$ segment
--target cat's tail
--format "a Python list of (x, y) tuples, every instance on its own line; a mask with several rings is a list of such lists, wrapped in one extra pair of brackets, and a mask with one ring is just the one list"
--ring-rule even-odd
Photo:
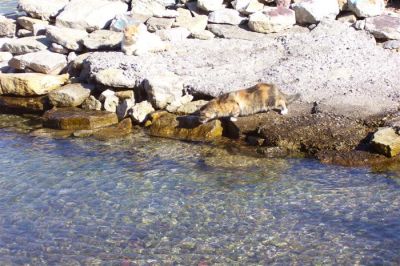
[(286, 104), (288, 105), (297, 100), (301, 97), (301, 94), (300, 93), (296, 93), (298, 94), (286, 95)]

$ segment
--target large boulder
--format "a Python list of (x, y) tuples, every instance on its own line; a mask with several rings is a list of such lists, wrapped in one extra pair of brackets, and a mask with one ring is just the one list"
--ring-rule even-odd
[(57, 16), (69, 1), (70, 0), (19, 0), (19, 10), (24, 11), (31, 16), (35, 18), (39, 18), (45, 20), (49, 20), (49, 19)]
[(251, 15), (248, 24), (249, 28), (255, 32), (266, 33), (280, 32), (280, 31), (291, 28), (296, 23), (296, 19), (295, 12), (290, 9), (282, 7), (278, 7), (268, 11), (260, 12), (255, 13)]
[(43, 117), (43, 125), (49, 128), (65, 130), (89, 130), (96, 129), (109, 126), (114, 125), (118, 123), (117, 114), (103, 111), (89, 110), (84, 110), (77, 108), (57, 108), (46, 112)]
[(9, 61), (9, 66), (15, 68), (15, 69), (32, 71), (40, 73), (49, 74), (53, 74), (58, 75), (67, 65), (66, 56), (61, 54), (55, 53), (46, 50), (42, 51), (16, 56)]
[(0, 15), (0, 37), (11, 37), (15, 36), (16, 30), (16, 25), (15, 20), (9, 19), (5, 17)]
[(108, 30), (97, 30), (93, 32), (90, 35), (83, 39), (83, 44), (87, 49), (92, 50), (114, 50), (119, 49), (121, 44), (122, 38), (122, 33)]
[(400, 136), (396, 133), (394, 129), (389, 127), (385, 127), (387, 128), (382, 128), (377, 131), (373, 136), (373, 138), (371, 141), (372, 146), (375, 151), (379, 153), (388, 157), (393, 157), (399, 154), (400, 152)]
[(68, 75), (58, 75), (60, 76), (42, 74), (38, 73), (21, 73), (19, 74), (0, 74), (0, 95), (32, 96), (37, 96), (44, 95), (54, 90), (59, 88), (68, 81)]
[(241, 16), (239, 12), (237, 10), (233, 9), (224, 8), (211, 12), (208, 17), (208, 22), (210, 23), (225, 24), (238, 25), (244, 22), (245, 18)]
[(52, 106), (59, 107), (75, 107), (79, 106), (89, 97), (91, 92), (94, 87), (93, 85), (78, 83), (69, 84), (62, 87), (49, 93), (49, 99)]
[(65, 7), (62, 13), (57, 16), (56, 22), (56, 26), (80, 29), (90, 31), (101, 29), (108, 27), (112, 19), (117, 15), (122, 14), (128, 10), (128, 5), (125, 3), (117, 1), (113, 2), (105, 0), (71, 0)]
[(4, 51), (10, 52), (11, 53), (17, 55), (35, 52), (39, 51), (46, 50), (50, 44), (49, 44), (48, 40), (44, 37), (23, 37), (25, 38), (13, 39), (9, 39), (3, 44), (2, 49)]
[(337, 0), (304, 0), (299, 2), (292, 5), (292, 7), (295, 11), (296, 15), (296, 20), (298, 24), (313, 24), (318, 22), (324, 19), (335, 19), (337, 15), (338, 15), (340, 11), (339, 9), (339, 5)]
[(347, 3), (347, 8), (353, 12), (359, 17), (369, 17), (381, 15), (383, 14), (385, 7), (385, 1), (383, 0), (348, 0)]
[(396, 17), (387, 15), (380, 15), (382, 16), (370, 17), (365, 19), (366, 22), (365, 26), (365, 30), (366, 30), (372, 34), (375, 38), (379, 39), (400, 40), (400, 17)]
[(76, 29), (62, 28), (58, 27), (50, 26), (47, 28), (47, 32), (46, 34), (47, 38), (53, 42), (63, 46), (64, 47), (70, 50), (77, 51), (81, 51), (83, 47), (83, 41), (88, 35), (87, 31)]

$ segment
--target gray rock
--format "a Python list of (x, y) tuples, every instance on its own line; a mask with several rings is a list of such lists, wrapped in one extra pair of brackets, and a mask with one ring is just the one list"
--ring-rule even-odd
[(378, 39), (393, 40), (400, 40), (400, 17), (395, 17), (387, 15), (380, 15), (382, 16), (370, 17), (365, 19), (366, 24), (365, 25), (365, 30), (371, 33), (374, 37)]
[(112, 2), (104, 0), (71, 0), (65, 7), (61, 14), (57, 16), (56, 21), (56, 26), (80, 29), (83, 30), (92, 31), (101, 29), (105, 29), (117, 15), (124, 14), (128, 9), (128, 4), (121, 2)]
[(15, 20), (10, 19), (0, 15), (0, 37), (11, 37), (15, 36), (16, 30), (16, 25)]
[(128, 114), (135, 104), (135, 103), (134, 99), (130, 98), (132, 99), (125, 99), (117, 106), (116, 111), (117, 115), (119, 120), (121, 120), (128, 116)]
[(176, 27), (178, 28), (174, 28), (162, 30), (157, 31), (156, 34), (160, 37), (162, 41), (179, 42), (185, 39), (191, 34), (189, 30), (185, 28), (181, 27)]
[(23, 28), (32, 32), (34, 31), (34, 25), (39, 25), (46, 26), (50, 23), (48, 21), (37, 19), (25, 16), (22, 16), (17, 18), (17, 23)]
[(17, 31), (17, 35), (19, 38), (28, 37), (34, 36), (32, 35), (34, 34), (30, 31), (25, 29), (20, 29)]
[(81, 105), (90, 95), (91, 91), (94, 87), (93, 85), (77, 83), (69, 84), (64, 86), (57, 90), (53, 91), (49, 94), (49, 98), (50, 102), (53, 106), (60, 107), (76, 107)]
[(296, 20), (298, 24), (313, 24), (325, 19), (335, 19), (337, 15), (338, 15), (340, 11), (339, 9), (339, 5), (337, 0), (304, 0), (299, 2), (292, 5), (292, 7), (296, 14)]
[(63, 69), (67, 66), (66, 56), (61, 54), (51, 52), (46, 50), (47, 51), (42, 51), (16, 56), (9, 61), (9, 66), (20, 70), (24, 70), (28, 69), (38, 73), (51, 74), (55, 75), (60, 74)]
[(347, 1), (347, 9), (353, 12), (359, 17), (369, 17), (378, 16), (383, 14), (385, 8), (385, 4), (384, 0), (360, 0), (356, 1), (354, 0), (350, 0), (352, 1)]
[(75, 51), (81, 51), (83, 47), (83, 39), (85, 39), (88, 35), (87, 31), (76, 29), (63, 28), (50, 26), (47, 28), (47, 32), (46, 35), (48, 39), (68, 49)]
[(174, 19), (164, 18), (159, 18), (153, 17), (149, 19), (148, 19), (146, 23), (148, 31), (153, 32), (157, 31), (158, 30), (168, 29), (171, 28), (174, 22)]
[(111, 50), (120, 49), (122, 38), (122, 33), (108, 30), (96, 30), (83, 39), (83, 44), (87, 49), (92, 50)]
[(296, 23), (296, 19), (295, 12), (290, 9), (282, 7), (273, 8), (268, 11), (261, 12), (257, 12), (251, 15), (248, 24), (249, 28), (256, 32), (263, 33), (268, 33), (279, 32), (291, 28)]
[(103, 85), (115, 88), (134, 88), (137, 84), (136, 85), (136, 80), (125, 76), (123, 70), (119, 69), (112, 68), (108, 68), (100, 71), (96, 73), (94, 77), (97, 82)]
[(197, 3), (197, 7), (205, 11), (214, 11), (222, 8), (223, 6), (223, 0), (198, 0)]
[(101, 102), (95, 98), (95, 97), (91, 95), (90, 97), (85, 100), (82, 104), (82, 109), (87, 110), (101, 110), (102, 106)]
[(196, 32), (192, 32), (190, 36), (193, 38), (201, 40), (209, 40), (214, 38), (215, 36), (211, 31), (207, 30), (201, 30), (203, 31)]
[(130, 112), (130, 115), (133, 120), (138, 123), (143, 123), (149, 114), (150, 114), (155, 111), (155, 110), (152, 105), (152, 104), (147, 101), (143, 101), (139, 103), (134, 105)]
[(383, 48), (392, 50), (396, 49), (400, 49), (400, 40), (391, 40), (389, 41), (385, 41), (387, 42), (383, 43)]
[(55, 53), (64, 54), (64, 55), (69, 54), (69, 50), (63, 46), (56, 43), (52, 43), (49, 49), (51, 49), (49, 50)]
[(400, 153), (400, 137), (395, 131), (395, 130), (389, 127), (385, 127), (387, 128), (380, 128), (374, 135), (372, 141), (371, 139), (371, 144), (374, 150), (379, 153), (388, 157), (394, 157)]
[(211, 23), (223, 24), (238, 25), (244, 22), (246, 18), (242, 17), (238, 11), (233, 9), (224, 8), (211, 12), (208, 17), (208, 22)]
[(17, 55), (35, 52), (39, 51), (46, 50), (50, 44), (46, 38), (44, 37), (23, 37), (25, 38), (14, 39), (10, 39), (5, 42), (2, 47), (2, 50)]
[(152, 103), (156, 108), (161, 109), (165, 108), (169, 104), (181, 98), (183, 94), (183, 83), (182, 78), (171, 72), (164, 71), (159, 73), (151, 75), (146, 78), (144, 87), (149, 98)]
[(24, 11), (31, 16), (35, 18), (39, 18), (44, 20), (48, 20), (58, 15), (60, 12), (65, 6), (69, 1), (70, 0), (40, 0), (42, 1), (34, 0), (19, 0), (19, 10)]

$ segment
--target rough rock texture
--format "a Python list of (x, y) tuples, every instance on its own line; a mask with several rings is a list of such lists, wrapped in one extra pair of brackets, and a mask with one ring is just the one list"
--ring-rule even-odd
[(57, 16), (69, 1), (70, 0), (19, 0), (19, 10), (24, 11), (33, 17), (38, 18), (45, 20), (48, 20), (53, 17)]
[(282, 7), (278, 7), (267, 11), (261, 12), (257, 12), (251, 15), (249, 20), (248, 25), (250, 29), (256, 32), (264, 33), (268, 33), (279, 32), (292, 27), (296, 23), (296, 19), (295, 12), (290, 9)]
[(370, 17), (377, 16), (383, 14), (385, 8), (385, 4), (384, 0), (348, 0), (347, 3), (347, 9), (353, 12), (359, 17)]
[(142, 102), (135, 104), (132, 109), (130, 115), (133, 121), (137, 122), (138, 123), (143, 123), (146, 119), (150, 113), (154, 112), (155, 110), (149, 101), (142, 101)]
[(224, 8), (211, 12), (208, 17), (208, 22), (211, 23), (225, 24), (238, 25), (244, 22), (245, 18), (241, 16), (239, 12), (237, 10), (233, 9)]
[(257, 0), (236, 0), (232, 2), (233, 7), (241, 13), (246, 15), (254, 13), (260, 11), (262, 11), (264, 7), (264, 4), (261, 2)]
[(5, 17), (0, 15), (0, 37), (11, 37), (15, 36), (16, 30), (16, 25), (15, 20), (9, 19)]
[(0, 96), (0, 110), (4, 112), (4, 111), (8, 112), (32, 113), (41, 113), (49, 109), (50, 109), (49, 101), (47, 96), (31, 97), (16, 97), (4, 96)]
[(93, 32), (90, 35), (83, 39), (83, 43), (86, 48), (90, 50), (110, 50), (119, 49), (121, 44), (122, 38), (122, 33), (113, 31), (105, 30), (97, 30)]
[(25, 55), (16, 56), (8, 62), (10, 66), (16, 69), (25, 70), (30, 70), (38, 73), (51, 74), (58, 75), (67, 65), (66, 56), (61, 54), (51, 52), (46, 50), (47, 51), (41, 51), (33, 53), (23, 54)]
[(122, 14), (128, 10), (128, 5), (125, 3), (117, 1), (118, 2), (113, 2), (105, 0), (71, 0), (65, 7), (62, 13), (57, 16), (56, 22), (56, 26), (80, 29), (90, 31), (106, 28), (110, 24), (112, 19), (117, 15)]
[(43, 125), (49, 128), (67, 130), (87, 130), (110, 126), (118, 123), (118, 119), (115, 113), (111, 113), (102, 111), (88, 111), (77, 108), (58, 108), (46, 112), (43, 117)]
[(37, 19), (25, 16), (22, 16), (17, 18), (17, 23), (23, 28), (32, 32), (34, 31), (34, 25), (41, 25), (45, 26), (49, 24), (49, 22), (44, 20)]
[(95, 78), (96, 82), (101, 84), (107, 86), (115, 88), (133, 88), (137, 85), (136, 83), (136, 79), (129, 78), (124, 75), (124, 71), (120, 69), (110, 68), (99, 71), (100, 72), (96, 73)]
[(149, 19), (148, 19), (146, 23), (148, 31), (153, 32), (157, 31), (158, 30), (168, 29), (171, 28), (174, 22), (174, 19), (166, 18), (159, 18), (153, 17)]
[(193, 17), (192, 16), (190, 12), (185, 12), (189, 10), (185, 10), (181, 12), (180, 11), (180, 16), (176, 18), (176, 20), (173, 25), (175, 27), (182, 27), (187, 29), (191, 32), (197, 32), (205, 29), (207, 25), (208, 20), (208, 16), (204, 15), (200, 15)]
[(43, 37), (23, 37), (25, 38), (13, 39), (8, 39), (3, 45), (1, 49), (4, 51), (6, 51), (16, 55), (46, 50), (50, 44), (49, 44), (47, 39)]
[(37, 73), (23, 73), (19, 74), (0, 74), (0, 95), (32, 96), (37, 96), (44, 95), (54, 90), (59, 88), (66, 83), (69, 77), (68, 75), (62, 75), (56, 76)]
[(160, 37), (162, 41), (169, 41), (175, 43), (180, 42), (184, 40), (189, 36), (190, 36), (191, 32), (187, 29), (183, 27), (175, 27), (177, 28), (166, 29), (157, 31), (156, 34)]
[(249, 29), (242, 25), (241, 27), (231, 25), (215, 24), (209, 24), (207, 27), (209, 31), (210, 31), (218, 37), (220, 38), (231, 39), (238, 39), (243, 40), (256, 41), (264, 37), (264, 34), (258, 33), (253, 32)]
[(102, 106), (101, 102), (98, 100), (92, 95), (90, 97), (85, 100), (82, 104), (82, 109), (87, 110), (101, 110)]
[(337, 0), (305, 0), (293, 5), (293, 8), (296, 14), (296, 20), (298, 24), (313, 24), (318, 22), (324, 19), (334, 19), (339, 13), (339, 6)]
[(94, 87), (93, 85), (78, 83), (69, 84), (49, 93), (49, 99), (52, 106), (59, 107), (76, 107), (80, 105), (89, 97), (91, 92)]
[(380, 154), (384, 155), (388, 157), (394, 157), (400, 153), (400, 136), (396, 133), (394, 129), (389, 127), (385, 127), (387, 128), (380, 128), (374, 135), (371, 141), (371, 143), (374, 149)]
[(49, 40), (63, 46), (64, 47), (74, 51), (81, 51), (83, 47), (83, 39), (85, 39), (88, 35), (86, 31), (77, 29), (74, 29), (55, 27), (52, 26), (47, 28), (47, 32), (46, 35)]
[(160, 112), (152, 114), (151, 119), (151, 124), (149, 127), (149, 134), (153, 136), (184, 140), (197, 141), (209, 141), (213, 140), (218, 139), (222, 136), (223, 129), (219, 120), (214, 120), (204, 124), (199, 124), (196, 118), (186, 117), (178, 117), (172, 114), (164, 112)]
[(132, 133), (132, 124), (131, 120), (128, 118), (121, 121), (121, 122), (116, 125), (98, 129), (93, 132), (93, 137), (96, 139), (104, 141), (107, 140), (121, 138), (126, 136)]
[(83, 73), (89, 78), (99, 71), (110, 67), (123, 69), (124, 75), (129, 78), (134, 78), (139, 82), (149, 77), (151, 73), (167, 70), (173, 72), (184, 80), (185, 88), (195, 95), (217, 96), (223, 93), (250, 86), (261, 81), (276, 83), (286, 93), (302, 93), (301, 100), (307, 102), (317, 102), (331, 106), (338, 113), (363, 117), (370, 114), (378, 113), (397, 108), (400, 97), (398, 92), (400, 55), (376, 46), (375, 41), (370, 35), (362, 31), (357, 31), (339, 22), (320, 22), (310, 33), (307, 29), (295, 27), (283, 33), (266, 35), (253, 33), (247, 34), (254, 35), (253, 41), (216, 39), (205, 41), (189, 39), (170, 47), (166, 52), (148, 55), (145, 61), (138, 57), (126, 56), (121, 53), (94, 53), (85, 60)]
[(370, 33), (374, 35), (375, 38), (379, 39), (383, 39), (400, 40), (400, 17), (395, 17), (387, 15), (382, 15), (380, 16), (366, 18), (365, 30), (369, 31)]
[(223, 0), (198, 0), (197, 3), (197, 7), (205, 11), (214, 11), (222, 8)]

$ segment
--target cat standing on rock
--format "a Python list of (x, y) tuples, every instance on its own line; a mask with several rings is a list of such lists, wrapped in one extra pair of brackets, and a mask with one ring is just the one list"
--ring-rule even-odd
[(147, 27), (142, 23), (137, 24), (128, 26), (124, 28), (123, 33), (123, 38), (121, 48), (124, 53), (128, 55), (137, 55), (135, 56), (143, 55), (149, 52), (158, 52), (166, 50), (166, 45), (160, 38), (160, 37), (147, 31)]

